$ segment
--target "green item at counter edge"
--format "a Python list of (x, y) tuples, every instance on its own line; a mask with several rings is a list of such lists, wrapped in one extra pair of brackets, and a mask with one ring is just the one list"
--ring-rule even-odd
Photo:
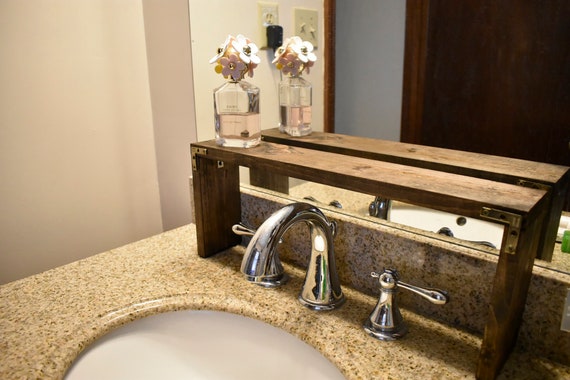
[(561, 247), (561, 251), (566, 253), (570, 253), (570, 230), (566, 230), (563, 234)]

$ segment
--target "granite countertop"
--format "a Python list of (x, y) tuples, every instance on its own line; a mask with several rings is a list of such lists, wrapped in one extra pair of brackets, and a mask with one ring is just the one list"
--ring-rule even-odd
[[(411, 330), (403, 339), (393, 342), (381, 342), (369, 337), (360, 327), (378, 300), (344, 286), (347, 301), (340, 309), (329, 312), (315, 312), (304, 307), (296, 300), (304, 277), (304, 270), (284, 264), (292, 280), (280, 289), (266, 289), (246, 282), (239, 270), (244, 247), (236, 247), (207, 259), (197, 257), (195, 226), (189, 225), (0, 287), (0, 379), (60, 379), (80, 352), (95, 340), (111, 330), (130, 321), (160, 312), (188, 309), (203, 309), (227, 311), (255, 318), (284, 329), (315, 347), (341, 370), (347, 379), (473, 379), (481, 342), (480, 337), (419, 316), (406, 310), (401, 310)], [(500, 377), (509, 378), (541, 378), (536, 376), (569, 375), (565, 368), (560, 369), (535, 357), (528, 358), (523, 354), (514, 354)]]

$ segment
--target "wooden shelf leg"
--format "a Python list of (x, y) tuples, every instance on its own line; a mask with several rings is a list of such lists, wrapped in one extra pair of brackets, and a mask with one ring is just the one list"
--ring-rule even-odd
[(289, 194), (289, 177), (265, 171), (252, 167), (250, 170), (250, 184), (254, 186), (260, 187), (274, 191), (280, 192), (285, 194)]
[(545, 221), (542, 227), (541, 239), (539, 243), (539, 250), (537, 254), (537, 258), (547, 261), (552, 261), (552, 258), (561, 215), (564, 208), (564, 204), (566, 200), (570, 180), (570, 176), (567, 175), (557, 183), (553, 185), (550, 194), (550, 199), (548, 203), (549, 210), (545, 217)]
[(480, 380), (495, 379), (515, 346), (521, 323), (531, 277), (534, 260), (538, 246), (538, 238), (540, 234), (540, 218), (534, 218), (527, 222), (527, 226), (521, 230), (516, 253), (512, 254), (507, 253), (503, 244), (500, 254), (489, 306), (489, 314), (486, 325), (479, 360), (476, 377)]
[(196, 166), (193, 171), (193, 180), (195, 215), (197, 234), (198, 254), (202, 257), (208, 257), (240, 243), (242, 238), (232, 233), (232, 226), (241, 221), (241, 202), (239, 182), (239, 166), (229, 162), (221, 162), (201, 156), (196, 159)]

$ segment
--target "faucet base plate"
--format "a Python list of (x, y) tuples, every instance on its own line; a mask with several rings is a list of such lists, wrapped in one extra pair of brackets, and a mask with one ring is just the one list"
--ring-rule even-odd
[(403, 337), (407, 333), (408, 329), (406, 324), (402, 323), (397, 326), (383, 328), (374, 326), (371, 320), (367, 319), (363, 326), (364, 330), (371, 336), (377, 339), (387, 341), (391, 341), (399, 339)]
[(318, 311), (322, 311), (331, 310), (338, 308), (344, 303), (346, 299), (343, 295), (335, 300), (330, 300), (325, 303), (318, 303), (311, 301), (307, 300), (300, 295), (299, 295), (298, 299), (301, 304), (306, 307), (312, 310)]
[(246, 280), (255, 284), (261, 286), (269, 288), (273, 288), (278, 287), (287, 283), (290, 277), (284, 273), (278, 276), (270, 277), (262, 276), (258, 277), (252, 276), (246, 276)]

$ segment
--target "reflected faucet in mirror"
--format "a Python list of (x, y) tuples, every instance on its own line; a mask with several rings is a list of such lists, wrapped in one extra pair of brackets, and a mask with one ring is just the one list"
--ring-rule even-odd
[(391, 200), (387, 198), (379, 196), (376, 196), (374, 200), (370, 203), (369, 208), (369, 215), (375, 217), (386, 220), (389, 220), (389, 216), (391, 207)]

